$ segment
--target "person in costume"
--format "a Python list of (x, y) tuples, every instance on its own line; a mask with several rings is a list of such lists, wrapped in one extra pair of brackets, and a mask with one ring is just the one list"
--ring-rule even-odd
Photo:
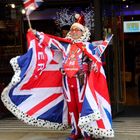
[(90, 71), (98, 72), (98, 65), (93, 61), (90, 58), (85, 52), (86, 48), (93, 48), (90, 50), (94, 51), (95, 47), (90, 43), (87, 41), (90, 39), (90, 35), (91, 35), (89, 30), (85, 25), (84, 16), (82, 15), (76, 14), (75, 17), (76, 18), (76, 22), (71, 25), (70, 30), (67, 34), (65, 38), (69, 41), (69, 43), (65, 43), (53, 38), (51, 38), (48, 36), (44, 37), (46, 38), (41, 38), (41, 33), (34, 31), (34, 32), (42, 42), (40, 43), (43, 43), (50, 47), (59, 49), (63, 54), (63, 59), (62, 66), (60, 70), (63, 76), (62, 82), (63, 84), (63, 89), (65, 98), (67, 102), (68, 109), (70, 122), (72, 127), (71, 133), (67, 140), (76, 140), (80, 137), (82, 132), (82, 134), (85, 140), (89, 140), (91, 139), (91, 135), (87, 133), (87, 132), (80, 129), (78, 124), (79, 122), (79, 118), (81, 114), (83, 102), (84, 100), (86, 87), (87, 85), (87, 81)]
[(105, 39), (101, 44), (96, 47), (91, 43), (87, 41), (90, 39), (90, 33), (88, 29), (84, 24), (84, 16), (76, 15), (77, 22), (73, 23), (66, 37), (62, 38), (42, 33), (31, 29), (27, 32), (28, 50), (24, 55), (15, 57), (10, 60), (12, 66), (15, 73), (10, 83), (2, 92), (2, 100), (6, 107), (16, 116), (28, 124), (47, 128), (53, 130), (63, 130), (67, 128), (68, 122), (72, 125), (71, 133), (67, 140), (77, 140), (82, 133), (85, 140), (89, 140), (93, 138), (114, 137), (114, 132), (112, 128), (112, 119), (110, 103), (106, 79), (100, 58), (111, 39), (111, 37)]
[[(88, 57), (84, 54), (80, 48), (85, 47), (86, 47), (86, 44), (81, 43), (89, 40), (90, 38), (90, 33), (87, 27), (84, 26), (85, 22), (84, 20), (84, 16), (81, 16), (77, 14), (76, 17), (77, 21), (73, 24), (72, 25), (66, 37), (68, 39), (73, 42), (67, 47), (67, 54), (65, 58), (64, 57), (63, 65), (61, 69), (61, 71), (63, 75), (63, 84), (64, 92), (65, 94), (68, 107), (69, 117), (70, 115), (70, 120), (72, 128), (70, 136), (66, 139), (69, 140), (76, 140), (80, 137), (81, 131), (78, 125), (78, 122), (79, 118), (82, 108), (83, 98), (84, 100), (85, 86), (87, 81), (87, 77), (91, 67), (90, 66), (91, 62)], [(90, 139), (90, 137), (86, 134), (84, 134), (85, 139)]]

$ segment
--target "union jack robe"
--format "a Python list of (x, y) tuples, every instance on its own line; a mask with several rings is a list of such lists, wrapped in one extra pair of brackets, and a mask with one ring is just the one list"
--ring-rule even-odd
[[(7, 87), (3, 90), (1, 98), (5, 106), (18, 118), (28, 124), (41, 127), (45, 127), (50, 130), (63, 130), (68, 128), (68, 114), (67, 105), (64, 97), (62, 85), (62, 76), (59, 70), (62, 65), (62, 54), (60, 51), (47, 47), (51, 41), (53, 45), (58, 47), (57, 40), (48, 38), (45, 34), (41, 34), (42, 38), (39, 40), (32, 32), (27, 32), (28, 51), (23, 55), (12, 58), (10, 62), (12, 66), (15, 73)], [(110, 38), (102, 42), (102, 44), (97, 47), (93, 50), (91, 43), (83, 50), (85, 54), (97, 64), (99, 69), (97, 73), (91, 71), (89, 75), (86, 87), (84, 100), (82, 110), (78, 124), (81, 130), (92, 136), (96, 138), (109, 137), (114, 137), (114, 132), (112, 128), (112, 120), (110, 102), (105, 73), (101, 62), (99, 57), (103, 52), (108, 44), (110, 40)], [(45, 39), (45, 42), (41, 43), (41, 39)], [(60, 41), (63, 42), (63, 39)], [(68, 43), (67, 41), (64, 43)]]

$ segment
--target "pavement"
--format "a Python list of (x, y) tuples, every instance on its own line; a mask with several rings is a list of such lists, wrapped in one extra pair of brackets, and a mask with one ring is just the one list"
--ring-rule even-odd
[[(70, 129), (63, 131), (56, 131), (46, 130), (45, 128), (41, 128), (32, 126), (30, 126), (13, 117), (9, 118), (5, 118), (0, 120), (0, 140), (66, 140), (66, 139), (70, 132)], [(113, 138), (103, 140), (140, 140), (140, 133), (139, 135), (140, 129), (140, 117), (118, 117), (114, 119), (113, 120), (113, 128), (115, 132), (115, 137)], [(81, 140), (83, 139), (78, 139)]]

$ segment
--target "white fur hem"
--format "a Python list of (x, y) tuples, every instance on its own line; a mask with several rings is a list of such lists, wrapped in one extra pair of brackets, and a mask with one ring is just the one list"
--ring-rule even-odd
[(90, 136), (94, 138), (110, 138), (114, 137), (114, 133), (113, 129), (103, 129), (95, 127), (90, 127), (92, 126), (85, 125), (84, 128), (80, 129), (83, 131), (81, 132), (85, 132)]
[(85, 127), (83, 126), (93, 121), (101, 119), (100, 112), (98, 111), (96, 112), (95, 112), (86, 116), (81, 117), (80, 116), (78, 125), (80, 128)]
[(100, 120), (101, 118), (100, 114), (97, 110), (97, 112), (91, 114), (83, 117), (80, 117), (78, 125), (81, 130), (81, 131), (84, 136), (85, 131), (89, 136), (96, 138), (109, 138), (114, 137), (114, 132), (112, 128), (104, 129), (93, 126), (95, 125), (91, 123), (95, 122), (93, 121)]
[(35, 118), (32, 117), (26, 114), (17, 108), (17, 106), (13, 104), (8, 95), (10, 87), (8, 87), (10, 86), (6, 87), (3, 91), (1, 95), (1, 98), (4, 104), (10, 112), (14, 114), (17, 118), (21, 120), (27, 124), (40, 127), (44, 127), (50, 130), (63, 130), (67, 128), (68, 127), (67, 124), (63, 124), (55, 123), (48, 121)]

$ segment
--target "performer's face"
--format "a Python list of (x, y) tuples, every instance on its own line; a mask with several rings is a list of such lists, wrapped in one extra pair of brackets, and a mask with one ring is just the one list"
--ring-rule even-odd
[(80, 29), (76, 27), (72, 27), (70, 30), (70, 34), (72, 38), (76, 40), (77, 39), (78, 39), (83, 35), (83, 31)]

